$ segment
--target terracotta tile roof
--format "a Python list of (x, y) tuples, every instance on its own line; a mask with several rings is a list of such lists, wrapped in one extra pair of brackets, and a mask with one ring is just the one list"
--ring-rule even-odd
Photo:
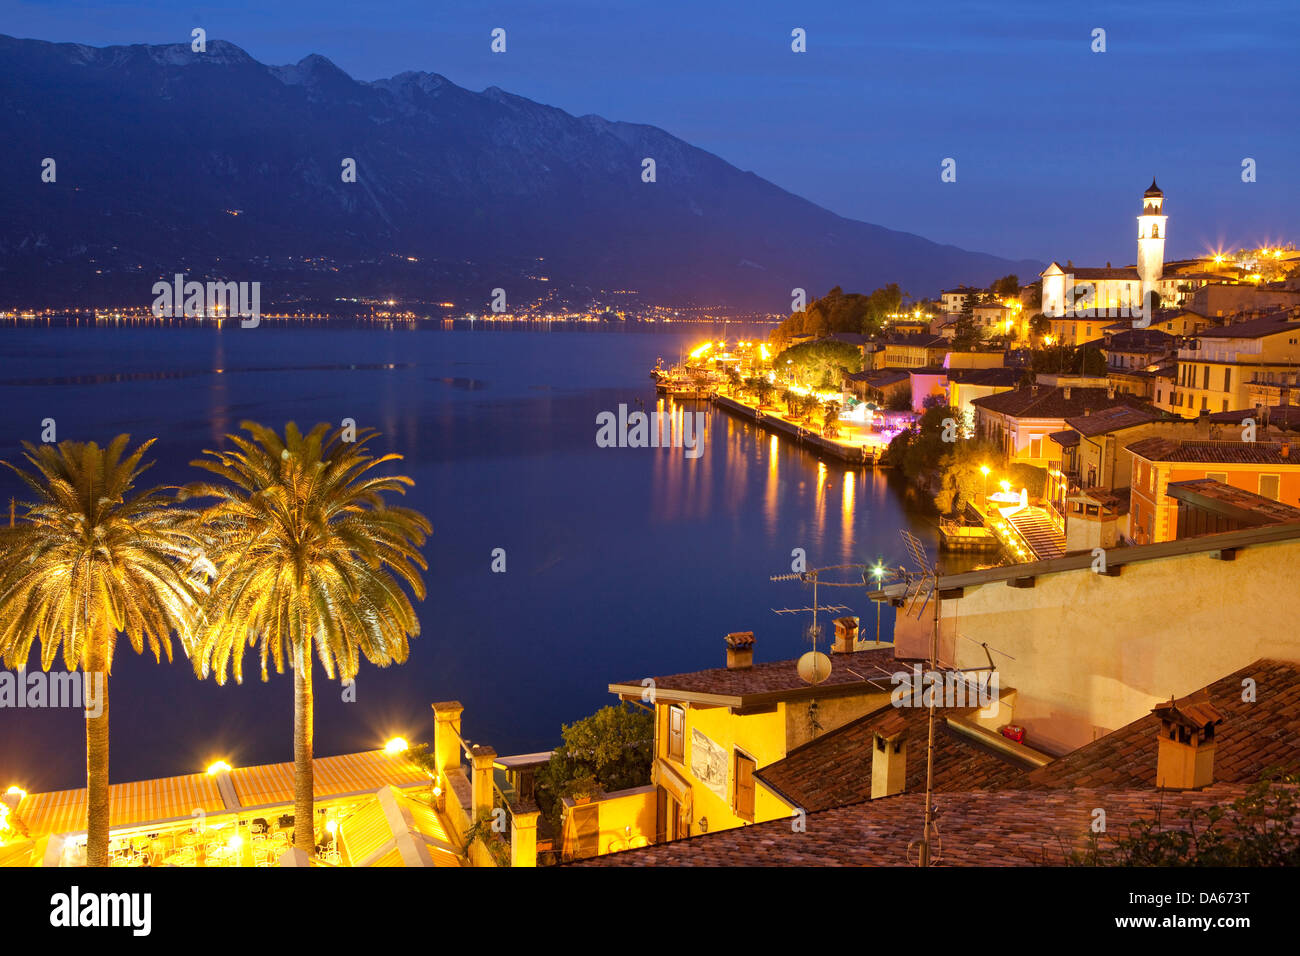
[(1230, 323), (1221, 327), (1202, 330), (1196, 337), (1217, 339), (1230, 338), (1243, 338), (1254, 339), (1287, 332), (1300, 334), (1300, 322), (1292, 319), (1290, 310), (1281, 310), (1261, 317)]
[[(1265, 770), (1275, 767), (1286, 772), (1300, 771), (1300, 663), (1262, 659), (1204, 688), (1212, 705), (1224, 716), (1217, 728), (1214, 773), (1215, 782), (1246, 783), (1259, 779)], [(1154, 786), (1159, 718), (1149, 714), (1038, 769), (1032, 770), (1007, 784), (1012, 789), (1052, 789), (1072, 787), (1105, 787), (1126, 788)], [(1248, 678), (1255, 682), (1255, 702), (1243, 702), (1243, 682)]]
[(1175, 336), (1161, 330), (1150, 328), (1140, 329), (1126, 328), (1111, 336), (1103, 351), (1163, 351), (1174, 346)]
[[(1269, 407), (1269, 415), (1268, 424), (1272, 427), (1293, 430), (1300, 429), (1300, 405), (1276, 405)], [(1246, 418), (1253, 418), (1257, 424), (1261, 422), (1261, 410), (1257, 408), (1234, 410), (1225, 412), (1211, 413), (1208, 417), (1211, 422), (1239, 424)]]
[(1032, 387), (1023, 387), (973, 400), (972, 405), (994, 412), (1021, 419), (1037, 418), (1050, 419), (1065, 419), (1083, 414), (1085, 410), (1095, 410), (1123, 406), (1149, 408), (1141, 400), (1133, 396), (1122, 394), (1108, 395), (1105, 387), (1071, 387), (1069, 400), (1065, 398), (1062, 387), (1037, 386), (1036, 390)]
[(923, 333), (910, 334), (898, 333), (882, 336), (881, 340), (887, 345), (934, 348), (947, 347), (947, 340), (942, 337)]
[(1068, 264), (1063, 266), (1056, 264), (1067, 275), (1072, 276), (1076, 280), (1120, 279), (1137, 281), (1139, 277), (1136, 267), (1081, 267)]
[[(725, 667), (654, 677), (656, 694), (671, 699), (674, 693), (681, 693), (739, 699), (759, 695), (802, 696), (831, 688), (870, 687), (859, 675), (873, 676), (881, 674), (881, 668), (893, 666), (894, 648), (890, 646), (845, 654), (832, 655), (832, 672), (826, 680), (815, 687), (804, 682), (796, 671), (796, 659), (756, 663), (748, 668), (729, 669)], [(620, 689), (634, 690), (638, 695), (642, 692), (641, 678), (610, 686), (610, 691), (617, 694)], [(882, 689), (890, 689), (888, 678), (882, 677)]]
[[(925, 790), (928, 709), (917, 707), (895, 707), (891, 704), (790, 751), (785, 758), (761, 768), (756, 775), (805, 810), (821, 810), (871, 798), (874, 737), (878, 731), (888, 738), (899, 732), (907, 746), (905, 793)], [(972, 708), (937, 708), (936, 713), (934, 780), (937, 791), (992, 789), (1006, 785), (1025, 771), (1023, 764), (1014, 763), (945, 725), (947, 717), (969, 715)]]
[[(1023, 866), (1064, 864), (1069, 853), (1085, 851), (1093, 835), (1090, 827), (1097, 807), (1106, 810), (1107, 831), (1096, 835), (1102, 850), (1129, 833), (1133, 823), (1160, 815), (1163, 826), (1179, 826), (1181, 814), (1189, 810), (1229, 804), (1244, 794), (1246, 785), (1223, 784), (1196, 791), (1080, 789), (1037, 794), (1029, 801), (1022, 792), (1007, 791), (940, 794), (935, 800), (938, 826), (933, 863), (948, 866)], [(916, 844), (923, 830), (924, 794), (906, 794), (807, 814), (803, 831), (795, 831), (790, 820), (780, 819), (577, 861), (572, 866), (894, 866), (916, 864)]]
[[(944, 756), (949, 741), (940, 739), (936, 752), (938, 863), (945, 865), (1061, 865), (1068, 852), (1086, 847), (1095, 808), (1106, 809), (1108, 825), (1102, 848), (1137, 821), (1152, 818), (1159, 809), (1166, 825), (1177, 825), (1182, 811), (1231, 803), (1267, 771), (1300, 772), (1300, 663), (1262, 659), (1188, 696), (1198, 706), (1208, 706), (1223, 718), (1216, 728), (1215, 784), (1200, 791), (1157, 791), (1154, 786), (1159, 718), (1151, 713), (1041, 768), (1001, 777), (997, 770), (982, 778), (977, 771), (961, 786), (961, 761)], [(585, 860), (574, 865), (619, 866), (901, 865), (913, 862), (923, 820), (924, 794), (910, 791), (898, 796), (818, 809), (808, 806), (805, 832), (794, 831), (789, 820), (781, 819)], [(891, 733), (900, 719), (908, 724), (915, 716), (890, 707), (888, 715), (878, 711), (795, 751), (758, 774), (766, 780), (778, 769), (784, 774), (783, 794), (806, 786), (814, 798), (832, 801), (845, 794), (870, 792), (868, 755), (865, 790), (847, 779), (861, 768), (867, 728), (887, 721)], [(1243, 681), (1254, 680), (1254, 702), (1242, 701)], [(823, 758), (798, 768), (799, 757), (810, 754)], [(908, 750), (908, 787), (913, 786), (912, 750)], [(832, 779), (815, 781), (816, 772)], [(1028, 800), (1023, 790), (1036, 791)]]
[(1020, 369), (1012, 368), (997, 368), (977, 369), (949, 368), (947, 374), (950, 382), (961, 384), (1000, 387), (1014, 387), (1020, 380), (1022, 373)]
[[(1125, 446), (1128, 451), (1149, 461), (1214, 464), (1245, 464), (1300, 465), (1300, 446), (1293, 443), (1226, 440), (1180, 440), (1152, 437), (1133, 442)], [(1283, 457), (1283, 445), (1288, 445), (1288, 454)]]
[(1165, 493), (1170, 497), (1187, 502), (1199, 510), (1222, 515), (1250, 526), (1300, 521), (1300, 510), (1290, 505), (1226, 484), (1215, 479), (1206, 478), (1175, 482), (1168, 482)]
[(1156, 408), (1144, 408), (1120, 405), (1081, 416), (1074, 416), (1066, 419), (1066, 424), (1081, 435), (1089, 437), (1147, 424), (1167, 416)]

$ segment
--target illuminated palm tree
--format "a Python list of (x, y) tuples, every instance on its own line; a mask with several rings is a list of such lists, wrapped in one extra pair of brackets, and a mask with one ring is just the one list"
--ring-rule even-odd
[(230, 669), (241, 682), (244, 647), (258, 646), (263, 681), (268, 679), (268, 663), (283, 674), (286, 656), (294, 674), (295, 846), (310, 854), (315, 852), (313, 781), (313, 656), (318, 656), (328, 678), (354, 679), (362, 656), (379, 666), (407, 660), (409, 637), (419, 633), (418, 621), (400, 580), (421, 600), (426, 592), (418, 570), (428, 567), (417, 549), (431, 529), (425, 516), (409, 508), (385, 506), (384, 494), (401, 493), (414, 482), (409, 477), (371, 475), (374, 468), (402, 457), (393, 453), (372, 457), (365, 446), (377, 433), (366, 429), (354, 435), (321, 422), (305, 435), (289, 422), (283, 439), (273, 430), (248, 421), (240, 425), (249, 436), (228, 435), (234, 450), (213, 452), (192, 463), (224, 481), (191, 485), (182, 491), (184, 497), (210, 497), (218, 500), (199, 514), (196, 530), (216, 571), (190, 653), (200, 677), (213, 672), (223, 684)]
[[(160, 488), (132, 494), (136, 480), (150, 465), (140, 463), (152, 439), (123, 458), (130, 436), (122, 434), (104, 449), (94, 443), (24, 444), (32, 473), (5, 462), (35, 494), (36, 501), (23, 503), (21, 519), (0, 531), (0, 655), (8, 667), (25, 667), (34, 641), (40, 644), (40, 665), (47, 672), (60, 654), (67, 670), (82, 670), (87, 764), (87, 865), (108, 866), (109, 818), (109, 713), (107, 680), (118, 635), (125, 633), (136, 653), (143, 653), (145, 644), (160, 662), (164, 652), (171, 661), (171, 631), (183, 633), (197, 608), (204, 587), (195, 573), (197, 553), (187, 528), (190, 517)], [(90, 693), (98, 694), (97, 706), (92, 706)]]

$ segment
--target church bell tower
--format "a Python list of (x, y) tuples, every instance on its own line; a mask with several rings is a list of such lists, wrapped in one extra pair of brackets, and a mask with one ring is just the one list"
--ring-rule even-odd
[(1137, 217), (1139, 226), (1137, 270), (1141, 283), (1142, 302), (1146, 302), (1147, 293), (1158, 288), (1158, 283), (1163, 274), (1167, 216), (1162, 214), (1163, 196), (1153, 177), (1153, 182), (1144, 194), (1142, 214)]

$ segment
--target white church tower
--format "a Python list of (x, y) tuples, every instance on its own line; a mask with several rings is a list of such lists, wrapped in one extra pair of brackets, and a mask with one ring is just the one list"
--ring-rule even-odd
[(1143, 195), (1143, 213), (1137, 217), (1139, 230), (1138, 243), (1137, 271), (1141, 282), (1141, 301), (1145, 303), (1148, 292), (1158, 289), (1159, 281), (1163, 274), (1167, 216), (1162, 214), (1163, 194), (1153, 178), (1150, 188)]

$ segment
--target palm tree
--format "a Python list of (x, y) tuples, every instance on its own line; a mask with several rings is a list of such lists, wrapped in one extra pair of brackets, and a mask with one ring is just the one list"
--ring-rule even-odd
[[(104, 449), (93, 443), (66, 442), (36, 446), (25, 442), (25, 459), (36, 469), (32, 473), (5, 462), (35, 494), (17, 523), (0, 530), (0, 654), (8, 667), (25, 667), (34, 640), (40, 643), (40, 666), (48, 672), (61, 651), (65, 668), (82, 670), (87, 762), (87, 865), (108, 866), (109, 831), (109, 712), (107, 682), (118, 634), (126, 633), (135, 652), (143, 654), (145, 643), (160, 662), (164, 650), (170, 662), (172, 630), (185, 634), (204, 588), (196, 572), (198, 554), (187, 528), (189, 517), (160, 487), (133, 494), (135, 482), (150, 465), (140, 463), (152, 439), (123, 458), (130, 436), (122, 434)], [(91, 717), (86, 691), (100, 680), (98, 713)]]
[(385, 506), (384, 494), (401, 493), (414, 483), (410, 477), (371, 475), (372, 469), (402, 457), (393, 453), (372, 457), (365, 447), (378, 433), (365, 428), (354, 436), (320, 423), (304, 436), (293, 423), (286, 424), (284, 437), (254, 422), (240, 424), (249, 436), (228, 435), (233, 451), (208, 451), (192, 464), (216, 475), (223, 482), (188, 485), (182, 495), (217, 499), (198, 516), (196, 533), (204, 542), (216, 573), (191, 652), (197, 673), (225, 682), (229, 668), (240, 683), (244, 647), (258, 646), (263, 681), (268, 679), (268, 662), (283, 674), (286, 655), (294, 673), (295, 846), (309, 854), (315, 853), (313, 774), (313, 657), (318, 656), (328, 678), (347, 680), (356, 676), (361, 656), (379, 666), (407, 660), (409, 637), (419, 633), (418, 621), (400, 580), (421, 600), (426, 592), (418, 570), (428, 568), (418, 549), (431, 529), (426, 517), (410, 508)]

